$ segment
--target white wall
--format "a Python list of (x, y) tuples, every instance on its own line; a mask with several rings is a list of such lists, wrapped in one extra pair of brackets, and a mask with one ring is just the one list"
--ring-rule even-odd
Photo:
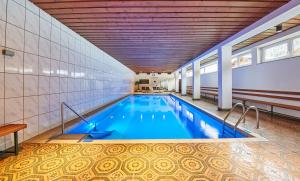
[(187, 86), (192, 86), (193, 84), (193, 77), (189, 77), (185, 78), (187, 79)]
[[(134, 73), (129, 69), (109, 55), (99, 49), (79, 35), (71, 30), (27, 0), (0, 0), (0, 50), (6, 48), (11, 50), (16, 53), (14, 57), (0, 55), (0, 125), (11, 123), (24, 123), (28, 124), (28, 128), (18, 134), (20, 141), (26, 140), (59, 125), (60, 123), (60, 103), (64, 101), (73, 107), (77, 111), (82, 113), (91, 110), (111, 101), (121, 97), (131, 92), (133, 87)], [(0, 149), (6, 148), (11, 146), (12, 136), (7, 136), (6, 138), (0, 137)], [(66, 117), (74, 116), (69, 113)]]
[(201, 74), (201, 86), (206, 87), (218, 87), (218, 76), (217, 72), (213, 72), (215, 73)]
[(150, 87), (154, 86), (154, 83), (152, 82), (156, 81), (156, 84), (159, 88), (160, 86), (166, 88), (167, 88), (168, 84), (171, 90), (172, 85), (174, 87), (175, 82), (171, 80), (169, 81), (167, 81), (169, 83), (166, 83), (166, 79), (167, 80), (175, 78), (173, 74), (161, 73), (162, 74), (154, 73), (149, 74), (145, 73), (138, 73), (140, 74), (136, 74), (135, 79), (137, 81), (141, 79), (149, 79), (149, 85), (140, 85), (140, 89), (143, 86), (150, 86)]
[[(300, 64), (300, 57), (296, 57), (269, 62), (263, 63), (257, 63), (259, 57), (253, 55), (252, 65), (246, 66), (233, 69), (233, 88), (250, 89), (270, 90), (287, 91), (300, 91), (300, 70), (299, 72)], [(233, 55), (239, 53), (249, 50), (256, 51), (257, 47), (275, 42), (287, 36), (289, 37), (300, 34), (300, 26), (294, 28), (271, 37), (235, 52)], [(203, 74), (201, 76), (201, 86), (210, 87), (218, 87), (217, 72), (213, 72), (215, 73)], [(275, 111), (282, 113), (300, 117), (300, 113), (296, 111), (286, 110), (275, 108)], [(300, 103), (296, 101), (290, 101), (280, 100), (280, 103), (300, 106)], [(272, 99), (266, 99), (260, 98), (261, 100), (270, 101), (279, 101)], [(269, 106), (263, 108), (270, 110)]]
[(300, 65), (300, 57), (293, 58), (282, 60), (265, 63), (258, 64), (254, 64), (250, 66), (233, 69), (233, 87), (236, 88), (253, 89), (270, 90), (293, 91), (300, 91), (300, 70), (299, 72)]
[(175, 83), (174, 74), (171, 74), (174, 76), (165, 79), (163, 80), (162, 80), (161, 84), (163, 88), (167, 89), (169, 91), (175, 91)]

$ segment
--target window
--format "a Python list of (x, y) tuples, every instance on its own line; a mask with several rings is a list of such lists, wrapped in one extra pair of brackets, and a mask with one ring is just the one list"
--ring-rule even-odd
[(214, 63), (206, 67), (205, 68), (205, 73), (210, 73), (218, 71), (218, 64), (216, 63)]
[(232, 60), (232, 68), (237, 68), (238, 66), (238, 58), (236, 57), (235, 56)]
[(218, 70), (218, 63), (219, 62), (215, 61), (214, 62), (206, 64), (204, 64), (202, 68), (200, 70), (200, 74), (203, 74), (217, 72)]
[(293, 39), (292, 44), (293, 49), (292, 47), (292, 49), (294, 57), (295, 56), (299, 56), (300, 54), (300, 37)]
[(252, 64), (252, 54), (250, 53), (246, 53), (239, 55), (233, 58), (232, 59), (232, 68), (235, 68), (245, 66)]
[(149, 79), (140, 79), (139, 82), (139, 84), (149, 84)]
[(271, 61), (282, 59), (289, 58), (296, 56), (300, 56), (300, 38), (298, 35), (297, 37), (293, 37), (277, 43), (272, 44), (261, 49), (262, 53), (262, 57), (261, 58), (262, 62), (266, 62)]
[(239, 66), (243, 66), (250, 65), (252, 62), (252, 54), (250, 53), (249, 53), (239, 56)]
[(204, 74), (205, 72), (204, 68), (201, 68), (200, 70), (200, 74)]
[(192, 77), (193, 76), (193, 72), (194, 71), (191, 70), (187, 71), (186, 76), (188, 77)]
[(286, 41), (278, 43), (277, 44), (268, 46), (263, 48), (263, 58), (262, 60), (266, 62), (269, 61), (271, 61), (286, 57), (289, 55), (288, 46), (288, 42)]

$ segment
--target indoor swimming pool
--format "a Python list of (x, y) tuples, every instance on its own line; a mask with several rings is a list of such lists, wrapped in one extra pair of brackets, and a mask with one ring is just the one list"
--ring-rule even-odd
[(87, 134), (88, 138), (95, 139), (115, 140), (132, 139), (197, 139), (220, 138), (243, 138), (249, 135), (239, 130), (235, 130), (231, 127), (227, 125), (223, 126), (223, 122), (217, 118), (172, 95), (130, 95), (125, 98), (87, 118), (87, 122), (82, 121), (70, 127), (66, 130), (66, 134)]

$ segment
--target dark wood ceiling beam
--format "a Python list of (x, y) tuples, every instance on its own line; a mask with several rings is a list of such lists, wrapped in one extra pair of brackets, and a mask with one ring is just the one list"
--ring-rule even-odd
[[(159, 46), (163, 49), (164, 48), (194, 48), (194, 49), (198, 47), (198, 49), (202, 47), (200, 46), (209, 45), (213, 45), (209, 43), (205, 43), (207, 44), (190, 45), (178, 45), (174, 46), (158, 44), (144, 45), (140, 45), (142, 47), (147, 48), (145, 49), (150, 49), (154, 46)], [(129, 45), (125, 45), (109, 44), (101, 44), (96, 42), (94, 43), (100, 46), (103, 46), (104, 49), (108, 47), (113, 48), (120, 48), (126, 46), (131, 46)], [(140, 46), (137, 44), (137, 45), (134, 46)]]
[(161, 35), (162, 36), (171, 36), (190, 35), (230, 35), (234, 32), (221, 32), (220, 34), (220, 31), (205, 31), (200, 29), (195, 31), (186, 31), (182, 30), (180, 31), (176, 31), (176, 29), (172, 30), (158, 31), (148, 31), (128, 31), (124, 32), (120, 30), (112, 31), (92, 31), (88, 32), (82, 31), (77, 31), (82, 35), (87, 35), (106, 36), (127, 36), (125, 37), (132, 36), (144, 36), (145, 34), (145, 37), (153, 36), (153, 37)]
[(110, 46), (107, 46), (103, 47), (103, 49), (108, 50), (111, 52), (115, 52), (117, 53), (122, 51), (123, 52), (135, 52), (137, 51), (142, 52), (142, 50), (148, 48), (148, 51), (158, 50), (159, 49), (160, 51), (164, 51), (175, 50), (176, 52), (180, 51), (187, 52), (191, 51), (190, 47), (161, 47), (157, 48), (151, 47), (139, 47), (135, 46), (131, 48), (129, 47), (122, 47)]
[(144, 23), (167, 22), (213, 22), (252, 22), (257, 20), (258, 18), (241, 17), (237, 18), (228, 18), (225, 17), (221, 18), (96, 18), (76, 19), (78, 18), (70, 19), (62, 19), (61, 21), (65, 23), (96, 23), (121, 22), (140, 22)]
[[(116, 45), (120, 45), (129, 46), (133, 44), (138, 44), (139, 46), (142, 44), (146, 45), (158, 43), (163, 44), (167, 44), (176, 42), (181, 43), (183, 43), (189, 46), (193, 44), (202, 45), (208, 44), (215, 43), (222, 40), (223, 39), (227, 38), (225, 36), (224, 38), (220, 38), (211, 40), (198, 40), (180, 39), (161, 40), (143, 40), (137, 41), (133, 40), (127, 41), (124, 40), (124, 42), (120, 41), (116, 41), (112, 40), (111, 41), (107, 40), (103, 40), (88, 38), (88, 40), (93, 42), (94, 43), (100, 44), (104, 46), (105, 45), (109, 45), (111, 44)], [(175, 46), (173, 43), (171, 46)], [(180, 46), (185, 46), (183, 45), (182, 45)]]
[[(124, 60), (129, 60), (127, 61), (129, 62), (123, 61), (127, 63), (131, 63), (135, 64), (139, 62), (140, 61), (134, 61), (138, 59), (142, 59), (146, 62), (147, 61), (155, 61), (155, 63), (160, 64), (167, 64), (166, 59), (173, 63), (178, 64), (182, 63), (180, 61), (176, 62), (175, 60), (181, 59), (186, 57), (190, 55), (188, 55), (180, 57), (162, 56), (156, 55), (158, 56), (151, 56), (151, 54), (148, 54), (143, 57), (141, 56), (124, 56)], [(116, 55), (116, 58), (123, 57), (123, 55), (122, 55), (118, 57), (118, 55)], [(144, 59), (145, 56), (147, 56), (148, 57)], [(160, 60), (164, 60), (165, 61), (160, 61)], [(190, 58), (192, 58), (191, 56)], [(145, 65), (144, 63), (143, 65)]]
[[(173, 56), (172, 53), (166, 54), (162, 53), (164, 54), (160, 53), (162, 54), (155, 53), (157, 54), (151, 53), (147, 52), (149, 53), (143, 54), (117, 54), (114, 56), (123, 56), (123, 55), (128, 58), (128, 57), (133, 58), (133, 57), (137, 58), (137, 57), (142, 58), (144, 59), (146, 55), (148, 57), (146, 58), (155, 57), (161, 59), (161, 58), (166, 57), (170, 58), (175, 57), (179, 58), (177, 57), (183, 58), (190, 55), (190, 53), (186, 54), (184, 54), (181, 56)], [(138, 60), (129, 60), (132, 61), (140, 61)], [(165, 61), (164, 59), (163, 61)]]
[(100, 33), (98, 34), (105, 33), (109, 34), (112, 33), (116, 33), (122, 35), (122, 34), (131, 33), (140, 33), (145, 35), (149, 35), (148, 32), (150, 31), (151, 34), (154, 34), (158, 32), (171, 31), (175, 32), (178, 31), (186, 31), (191, 34), (192, 33), (208, 33), (220, 32), (220, 30), (224, 30), (223, 34), (224, 33), (231, 34), (227, 31), (233, 32), (231, 31), (235, 31), (240, 28), (206, 28), (208, 29), (202, 28), (166, 28), (163, 27), (159, 28), (144, 28), (146, 29), (138, 28), (123, 28), (125, 29), (119, 28), (102, 28), (87, 30), (83, 29), (79, 29), (73, 28), (76, 29), (78, 32), (83, 33)]
[[(212, 31), (210, 30), (217, 31), (223, 30), (226, 31), (236, 31), (241, 28), (237, 27), (238, 28), (224, 28), (220, 27), (220, 28), (213, 27), (209, 28), (193, 27), (176, 27), (178, 28), (170, 27), (138, 27), (140, 28), (132, 27), (119, 28), (111, 27), (99, 27), (97, 30), (98, 32), (103, 31), (109, 30), (110, 31), (121, 31), (119, 30), (126, 31), (131, 31), (140, 30), (138, 31), (145, 30), (149, 30), (153, 31), (158, 30), (181, 30), (198, 31), (200, 30), (205, 31)], [(87, 32), (89, 31), (85, 31), (83, 32)]]
[(165, 40), (149, 41), (145, 40), (137, 41), (129, 41), (124, 43), (120, 43), (120, 41), (109, 41), (99, 40), (91, 39), (92, 41), (96, 43), (99, 42), (101, 44), (109, 45), (113, 44), (113, 45), (117, 44), (122, 45), (127, 45), (127, 46), (133, 43), (136, 44), (140, 45), (141, 44), (148, 45), (157, 44), (161, 44), (178, 43), (183, 43), (187, 45), (194, 45), (192, 44), (200, 45), (210, 43), (215, 41), (215, 42), (220, 40), (221, 39), (211, 40), (213, 41), (207, 40), (200, 41), (198, 40)]
[(61, 19), (62, 22), (67, 23), (97, 23), (116, 22), (126, 22), (133, 23), (137, 22), (144, 23), (166, 22), (174, 21), (177, 22), (212, 22), (216, 21), (229, 22), (252, 22), (257, 20), (259, 18), (253, 17), (247, 17), (229, 18), (225, 17), (219, 18), (193, 18), (187, 17), (183, 18), (179, 18), (173, 17), (175, 18), (90, 18), (80, 19), (76, 18), (68, 19)]
[[(182, 22), (177, 22), (173, 21), (169, 22), (155, 22), (149, 23), (141, 22), (143, 23), (131, 22), (133, 23), (127, 22), (128, 23), (122, 22), (107, 22), (108, 26), (110, 24), (128, 24), (126, 25), (135, 24), (146, 25), (150, 26), (155, 25), (161, 25), (165, 26), (174, 25), (192, 25), (199, 26), (197, 25), (205, 26), (205, 25), (209, 26), (222, 25), (231, 26), (240, 25), (240, 26), (249, 24), (249, 22), (225, 22), (217, 21), (217, 20), (213, 22), (186, 22), (188, 21)], [(105, 26), (106, 23), (87, 23), (81, 22), (83, 23), (66, 23), (67, 26), (71, 28), (79, 27), (82, 28), (86, 28), (88, 27), (93, 28), (98, 27)]]
[[(83, 2), (114, 2), (112, 1), (119, 2), (123, 0), (61, 0), (58, 2), (70, 2), (74, 3)], [(33, 2), (37, 4), (48, 3), (56, 3), (59, 1), (55, 0), (32, 0)], [(149, 2), (149, 1), (153, 2), (155, 1), (160, 2), (171, 1), (169, 0), (130, 0), (132, 1), (141, 2), (139, 1)], [(286, 3), (286, 0), (262, 0), (259, 2), (279, 2)], [(252, 2), (254, 1), (255, 3), (255, 0), (229, 0), (232, 2)], [(194, 1), (200, 1), (198, 0), (186, 0), (191, 2)], [(227, 0), (217, 0), (220, 1), (229, 1)], [(172, 1), (176, 1), (178, 0), (174, 0)]]
[[(202, 40), (196, 40), (182, 39), (164, 40), (146, 40), (134, 41), (134, 40), (122, 43), (119, 41), (100, 40), (98, 39), (87, 39), (94, 42), (92, 43), (96, 43), (104, 45), (115, 44), (119, 45), (123, 45), (127, 46), (133, 44), (143, 44), (147, 45), (150, 43), (166, 43), (179, 42), (183, 42), (188, 45), (192, 45), (190, 44), (193, 43), (197, 43), (197, 45), (201, 45), (204, 44), (217, 42), (225, 38), (221, 38), (217, 39), (211, 40), (206, 40), (200, 41)], [(176, 45), (171, 45), (174, 46)], [(189, 43), (190, 41), (191, 43)]]
[(254, 13), (256, 14), (246, 12), (242, 13), (225, 13), (221, 12), (205, 13), (200, 12), (196, 13), (188, 13), (190, 12), (182, 13), (147, 13), (137, 12), (135, 13), (105, 13), (85, 14), (59, 14), (55, 15), (58, 19), (62, 20), (69, 19), (78, 19), (99, 18), (176, 18), (225, 18), (223, 17), (231, 18), (235, 18), (233, 17), (240, 18), (259, 18), (266, 13)]
[(211, 29), (240, 29), (244, 27), (244, 25), (233, 25), (235, 26), (227, 25), (212, 25), (208, 26), (200, 25), (172, 25), (168, 26), (160, 25), (150, 25), (152, 26), (146, 25), (121, 25), (113, 26), (115, 25), (109, 26), (110, 25), (106, 26), (103, 25), (101, 26), (89, 28), (84, 27), (80, 28), (76, 28), (76, 30), (83, 30), (87, 32), (89, 31), (107, 29), (156, 29), (160, 28), (173, 29)]
[[(173, 49), (177, 50), (184, 49), (186, 51), (195, 51), (196, 53), (196, 50), (192, 50), (188, 48), (182, 47), (170, 46), (169, 48), (159, 47), (151, 47), (151, 49), (145, 49), (150, 47), (142, 46), (143, 47), (139, 46), (129, 46), (131, 47), (127, 46), (126, 47), (120, 46), (112, 46), (114, 47), (108, 46), (106, 46), (105, 49), (110, 49), (110, 51), (113, 51), (118, 52), (124, 50), (129, 52), (132, 51), (134, 52), (135, 49), (139, 50), (136, 52), (147, 51), (156, 50), (165, 51), (169, 49), (169, 50), (173, 50)], [(108, 48), (110, 47), (111, 47), (112, 48)]]
[(142, 35), (130, 36), (125, 37), (123, 36), (119, 36), (107, 35), (99, 33), (81, 33), (84, 35), (89, 38), (109, 39), (125, 39), (123, 40), (132, 39), (169, 39), (169, 38), (173, 39), (190, 38), (218, 38), (227, 36), (228, 35), (203, 34), (184, 34), (176, 36), (172, 35), (164, 35), (140, 36)]
[[(100, 23), (96, 23), (94, 24), (100, 27), (103, 26), (151, 26), (149, 25), (154, 26), (203, 26), (201, 27), (210, 26), (243, 26), (247, 25), (247, 23), (239, 22), (223, 22), (219, 21), (209, 22), (178, 22), (172, 21), (174, 22), (163, 22), (165, 23), (159, 22), (153, 22), (149, 24), (150, 23), (138, 22), (114, 22)], [(92, 29), (96, 27), (81, 27), (86, 29), (90, 28)]]
[(267, 1), (238, 1), (187, 1), (166, 1), (168, 0), (162, 1), (119, 1), (84, 1), (86, 2), (77, 1), (77, 3), (71, 2), (57, 1), (48, 3), (44, 2), (42, 3), (34, 0), (32, 1), (38, 4), (43, 8), (47, 10), (54, 9), (77, 8), (89, 8), (106, 7), (104, 8), (117, 7), (127, 8), (138, 7), (146, 8), (153, 7), (207, 7), (211, 7), (215, 6), (220, 7), (254, 7), (258, 8), (259, 7), (271, 8), (278, 7), (284, 3), (280, 1), (275, 1), (271, 2)]
[(207, 7), (209, 6), (205, 7), (129, 7), (131, 8), (116, 7), (104, 8), (106, 7), (90, 8), (72, 8), (52, 9), (42, 8), (48, 11), (47, 12), (53, 15), (62, 14), (84, 14), (89, 13), (87, 14), (96, 13), (134, 13), (138, 12), (151, 13), (182, 13), (180, 12), (187, 13), (191, 13), (206, 12), (211, 13), (215, 12), (232, 13), (237, 13), (248, 12), (254, 13), (269, 12), (273, 9), (272, 8), (266, 7), (229, 7), (215, 6)]
[[(138, 39), (135, 37), (129, 38), (131, 37), (125, 38), (116, 38), (118, 37), (103, 38), (92, 36), (94, 37), (87, 36), (86, 38), (90, 40), (105, 41), (114, 41), (112, 42), (119, 41), (127, 41), (132, 42), (147, 41), (151, 42), (152, 41), (156, 42), (161, 40), (165, 41), (172, 40), (170, 41), (179, 40), (188, 41), (193, 40), (198, 42), (201, 41), (206, 41), (210, 42), (214, 40), (219, 40), (227, 37), (229, 36), (218, 36), (210, 38), (208, 35), (208, 37), (198, 36), (200, 37), (195, 36), (187, 37), (168, 37), (146, 38), (142, 38)], [(215, 39), (212, 39), (213, 38)]]

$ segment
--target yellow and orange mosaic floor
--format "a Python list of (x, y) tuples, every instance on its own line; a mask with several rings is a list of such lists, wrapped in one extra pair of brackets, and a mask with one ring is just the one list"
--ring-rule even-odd
[[(51, 143), (49, 144), (30, 143), (26, 143), (22, 145), (22, 150), (18, 156), (12, 156), (0, 161), (0, 180), (18, 180), (22, 181), (45, 180), (100, 180), (166, 180), (195, 180), (199, 181), (234, 180), (294, 180), (297, 178), (289, 174), (287, 170), (290, 162), (294, 161), (292, 157), (287, 157), (282, 160), (279, 158), (274, 158), (274, 163), (264, 160), (265, 157), (263, 148), (266, 146), (273, 147), (267, 143), (256, 144), (250, 143), (200, 143), (178, 144), (171, 143), (145, 144), (60, 144)], [(288, 168), (297, 170), (298, 168)]]
[[(226, 142), (209, 142), (179, 143), (174, 141), (171, 143), (131, 143), (124, 141), (117, 143), (100, 142), (90, 143), (78, 143), (65, 139), (55, 143), (50, 138), (55, 131), (44, 135), (40, 135), (22, 144), (19, 156), (9, 156), (5, 158), (0, 158), (0, 181), (13, 180), (27, 181), (52, 180), (59, 180), (63, 181), (74, 180), (82, 181), (89, 180), (97, 181), (116, 180), (147, 180), (154, 181), (159, 180), (170, 181), (174, 180), (221, 181), (241, 181), (245, 180), (254, 181), (300, 181), (300, 121), (275, 116), (271, 118), (269, 114), (260, 113), (260, 120), (261, 124), (260, 129), (255, 129), (256, 119), (254, 114), (247, 117), (246, 122), (241, 124), (241, 126), (267, 139), (267, 141), (247, 141), (237, 140)], [(188, 97), (181, 97), (192, 102), (196, 105), (221, 117), (225, 116), (226, 112), (217, 111), (217, 106), (205, 101), (193, 101)], [(233, 124), (240, 114), (236, 112), (227, 120)]]

